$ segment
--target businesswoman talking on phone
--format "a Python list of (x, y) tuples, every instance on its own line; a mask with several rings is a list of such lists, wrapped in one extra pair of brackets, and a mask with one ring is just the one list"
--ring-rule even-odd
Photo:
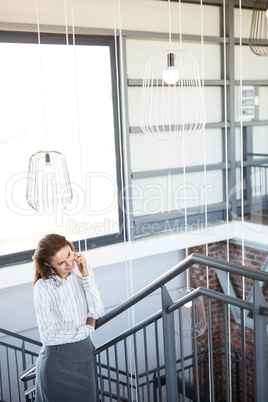
[(49, 234), (40, 240), (33, 256), (35, 267), (34, 292), (34, 301), (40, 337), (43, 344), (36, 365), (36, 402), (96, 402), (95, 376), (93, 360), (93, 348), (91, 336), (95, 326), (95, 322), (103, 313), (103, 306), (98, 289), (95, 282), (93, 272), (89, 267), (82, 253), (76, 253), (73, 244), (64, 237), (56, 234)]

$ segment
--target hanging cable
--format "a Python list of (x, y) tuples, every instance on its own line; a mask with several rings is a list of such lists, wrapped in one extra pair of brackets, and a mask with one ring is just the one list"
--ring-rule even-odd
[[(229, 247), (229, 193), (228, 168), (228, 132), (227, 109), (227, 67), (226, 44), (226, 4), (224, 0), (223, 7), (223, 36), (224, 40), (223, 45), (223, 65), (224, 87), (224, 133), (225, 155), (225, 183), (226, 205), (226, 259), (229, 263), (230, 256)], [(230, 304), (228, 304), (227, 316), (228, 326), (228, 365), (229, 389), (226, 391), (229, 392), (229, 399), (231, 402), (232, 392), (232, 374), (231, 337), (231, 311)], [(227, 294), (230, 295), (230, 274), (228, 271), (227, 276)]]
[[(125, 181), (124, 166), (128, 166), (127, 154), (123, 145), (123, 135), (125, 143), (127, 142), (125, 129), (124, 131), (121, 126), (126, 127), (126, 112), (125, 105), (124, 82), (124, 74), (125, 72), (123, 58), (123, 43), (121, 21), (121, 5), (120, 0), (113, 0), (114, 34), (116, 73), (116, 89), (118, 109), (119, 142), (120, 168), (120, 175), (122, 186), (122, 192), (120, 201), (122, 210), (122, 219), (124, 246), (124, 259), (126, 280), (127, 298), (131, 297), (134, 293), (133, 288), (133, 275), (131, 249), (131, 240), (129, 212), (130, 211), (129, 196), (129, 188)], [(135, 310), (133, 305), (128, 311), (128, 326), (129, 328), (135, 324)], [(137, 388), (136, 383), (134, 387), (131, 386), (131, 401), (137, 399)], [(132, 361), (133, 359), (131, 351), (131, 347), (129, 347), (130, 377), (132, 378), (132, 372), (133, 368)], [(119, 43), (119, 61), (118, 58), (117, 31), (117, 11), (118, 9), (118, 21)], [(120, 90), (120, 82), (123, 83), (121, 93)], [(119, 105), (121, 105), (122, 110), (120, 110)], [(116, 1), (117, 3), (117, 9), (116, 7)]]
[[(183, 158), (183, 176), (184, 198), (184, 223), (186, 236), (185, 237), (185, 257), (188, 257), (189, 253), (188, 246), (188, 226), (187, 205), (187, 193), (186, 172), (186, 158), (185, 139), (184, 135), (182, 140)], [(180, 48), (182, 48), (182, 23), (181, 12), (182, 14), (181, 5), (181, 0), (179, 0), (179, 32), (180, 44)], [(190, 269), (186, 269), (186, 291), (189, 291), (191, 286), (190, 285)]]
[[(186, 155), (185, 146), (185, 139), (183, 136), (183, 143), (182, 141), (183, 149), (183, 175), (184, 195), (184, 216), (185, 234), (186, 232), (185, 241), (186, 245), (185, 246), (185, 252), (187, 258), (189, 253), (188, 250), (188, 235), (187, 237), (188, 230), (188, 226), (187, 207), (187, 193), (186, 174), (186, 158), (185, 153)], [(190, 289), (190, 284), (189, 269), (187, 269), (186, 272), (186, 290)]]
[[(242, 107), (242, 95), (239, 100), (240, 102), (240, 143), (241, 141), (240, 148), (240, 166), (241, 174), (240, 181), (241, 203), (241, 213), (242, 235), (242, 241), (241, 260), (242, 258), (241, 264), (244, 265), (244, 208), (244, 189), (243, 156), (244, 145), (243, 138), (243, 130)], [(243, 71), (242, 66), (243, 66), (242, 43), (242, 4), (241, 0), (239, 0), (239, 36), (240, 34), (239, 41), (239, 56), (240, 72), (240, 76), (239, 83), (240, 91), (242, 94), (243, 78), (242, 80)], [(245, 279), (243, 276), (243, 301), (245, 298)]]
[(170, 0), (168, 0), (168, 15), (169, 27), (168, 32), (169, 30), (169, 44), (170, 50), (172, 49), (171, 34), (171, 5)]
[[(244, 230), (244, 171), (243, 173), (244, 165), (243, 157), (244, 150), (243, 131), (242, 108), (242, 95), (240, 98), (240, 139), (241, 143), (240, 148), (241, 152), (240, 153), (240, 157), (241, 181), (240, 179), (241, 184), (240, 188), (241, 192), (241, 213), (242, 235), (242, 242), (241, 259), (242, 259), (241, 263), (244, 267), (245, 253)], [(243, 81), (242, 82), (243, 74), (243, 68), (242, 70), (243, 65), (242, 44), (242, 0), (239, 0), (239, 50), (240, 72), (240, 93), (242, 93), (242, 89)], [(246, 301), (245, 288), (245, 278), (243, 275), (242, 280), (242, 299)], [(246, 323), (246, 311), (244, 308), (243, 313), (243, 330), (245, 335)], [(246, 337), (244, 337), (244, 343), (242, 346), (242, 350), (244, 347), (244, 353), (246, 353)], [(243, 396), (245, 396), (245, 391), (243, 388)], [(241, 370), (243, 372), (245, 368)], [(241, 319), (242, 322), (242, 316)]]
[(69, 46), (69, 42), (68, 27), (68, 22), (67, 11), (67, 7), (66, 0), (64, 0), (64, 13), (65, 27), (65, 31), (66, 43), (67, 47)]
[(182, 21), (181, 17), (182, 13), (181, 8), (181, 0), (179, 0), (179, 36), (180, 48), (182, 48)]
[[(206, 136), (206, 132), (204, 129), (203, 136), (203, 142), (204, 164), (204, 201), (205, 223), (205, 228), (207, 229), (208, 224), (207, 203), (207, 155)], [(201, 77), (203, 93), (204, 93), (204, 31), (203, 33), (204, 29), (203, 6), (203, 2), (204, 1), (200, 0), (200, 8), (201, 30)], [(206, 269), (207, 275), (207, 288), (209, 288), (209, 270), (207, 265)], [(206, 247), (206, 256), (208, 256), (208, 243), (206, 238), (205, 249)]]
[(227, 104), (227, 70), (226, 65), (227, 67), (226, 44), (226, 4), (224, 0), (223, 7), (223, 35), (224, 39), (223, 50), (223, 66), (224, 72), (223, 70), (224, 82), (224, 135), (225, 157), (225, 182), (226, 204), (226, 233), (227, 245), (226, 256), (228, 262), (229, 260), (229, 191), (228, 168), (228, 137)]
[[(240, 188), (241, 194), (241, 212), (242, 234), (242, 265), (244, 265), (244, 186), (243, 163), (243, 150), (244, 146), (243, 141), (243, 125), (242, 112), (240, 112), (240, 139), (241, 143), (240, 150), (240, 158), (241, 166), (240, 164), (241, 174), (241, 178), (240, 182), (241, 182)], [(239, 41), (239, 51), (240, 73), (240, 78), (239, 83), (241, 94), (242, 92), (243, 81), (242, 77), (243, 73), (242, 67), (243, 65), (242, 44), (242, 2), (243, 1), (239, 0), (239, 36), (240, 34)], [(242, 95), (240, 98), (240, 111), (242, 111)], [(244, 298), (244, 284), (243, 286), (243, 300)], [(244, 278), (243, 276), (243, 280), (244, 282)]]
[[(129, 202), (129, 198), (127, 193), (128, 187), (124, 181), (124, 166), (127, 166), (127, 156), (124, 150), (122, 139), (124, 132), (122, 129), (121, 120), (125, 125), (125, 117), (126, 113), (125, 106), (125, 96), (122, 90), (120, 94), (120, 72), (121, 70), (121, 77), (122, 83), (124, 78), (124, 67), (122, 57), (123, 52), (122, 43), (122, 37), (121, 22), (120, 13), (121, 15), (120, 6), (120, 0), (116, 0), (113, 0), (114, 6), (114, 29), (115, 51), (116, 73), (116, 83), (117, 87), (116, 91), (117, 95), (117, 101), (118, 105), (122, 104), (122, 114), (119, 107), (118, 108), (119, 141), (120, 167), (120, 173), (122, 185), (123, 190), (121, 203), (123, 219), (123, 232), (125, 256), (125, 261), (127, 282), (130, 279), (130, 283), (128, 283), (127, 290), (127, 298), (133, 294), (132, 271), (132, 259), (128, 257), (128, 252), (129, 247), (127, 247), (128, 243), (130, 246), (130, 223), (127, 219), (129, 209), (124, 206)], [(118, 60), (117, 30), (116, 13), (116, 1), (117, 1), (118, 5), (118, 23), (120, 55)], [(131, 277), (129, 278), (128, 271), (131, 273)], [(128, 262), (130, 268), (128, 269)], [(120, 100), (120, 96), (121, 94), (121, 103)]]
[[(80, 179), (82, 188), (85, 193), (86, 185), (83, 178), (83, 161), (82, 146), (81, 135), (80, 118), (80, 114), (78, 94), (78, 81), (77, 68), (76, 45), (75, 30), (74, 13), (74, 9), (73, 0), (69, 0), (71, 1), (71, 13), (72, 35), (73, 46), (74, 64), (74, 73), (76, 93), (75, 92), (76, 102), (77, 121), (78, 133), (79, 156), (80, 166)], [(82, 211), (82, 220), (84, 224), (84, 229), (86, 226), (86, 198), (85, 198)], [(87, 232), (85, 228), (84, 238), (85, 247), (85, 251), (87, 251)], [(81, 239), (79, 239), (79, 252), (83, 251), (82, 250), (81, 243)], [(83, 195), (86, 197), (86, 194)], [(68, 26), (67, 29), (68, 31)]]
[(40, 26), (39, 13), (38, 0), (36, 0), (35, 5), (36, 3), (36, 11), (37, 31), (38, 39), (39, 59), (40, 68), (41, 82), (41, 92), (42, 102), (43, 116), (44, 134), (45, 132), (44, 138), (45, 136), (45, 149), (48, 150), (47, 135), (46, 115), (46, 111), (44, 95), (44, 86), (43, 67), (42, 58), (41, 41)]
[[(203, 143), (204, 165), (204, 201), (205, 223), (205, 230), (208, 226), (208, 219), (207, 196), (207, 153), (206, 136), (206, 132), (204, 129), (203, 136)], [(201, 75), (203, 94), (204, 92), (204, 78), (205, 74), (204, 63), (204, 23), (203, 6), (203, 2), (204, 1), (200, 0), (200, 4), (201, 38)], [(209, 282), (209, 268), (210, 267), (206, 266), (207, 283), (206, 285), (209, 290), (210, 285)], [(210, 398), (212, 401), (213, 389), (212, 391), (211, 381), (209, 381), (209, 388)], [(206, 237), (205, 248), (207, 257), (209, 253), (208, 248), (208, 242)], [(209, 359), (209, 371), (211, 374), (210, 357)], [(210, 350), (207, 352), (210, 353)], [(210, 379), (210, 374), (209, 375)]]

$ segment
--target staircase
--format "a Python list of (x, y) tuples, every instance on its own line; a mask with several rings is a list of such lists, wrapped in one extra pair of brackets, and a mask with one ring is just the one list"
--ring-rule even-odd
[[(96, 370), (100, 401), (129, 401), (142, 402), (151, 401), (155, 402), (202, 401), (246, 401), (267, 402), (267, 324), (268, 308), (259, 283), (268, 283), (268, 273), (197, 254), (192, 254), (153, 282), (98, 320), (96, 330), (106, 325), (117, 316), (122, 315), (130, 308), (158, 289), (161, 300), (162, 309), (95, 349)], [(205, 288), (198, 288), (179, 300), (173, 301), (169, 294), (165, 285), (172, 279), (181, 274), (195, 264), (201, 264), (221, 271), (243, 276), (252, 280), (252, 288), (253, 298), (249, 302), (236, 297)], [(5, 353), (1, 348), (0, 397), (3, 401), (34, 401), (34, 363), (38, 353), (24, 346), (30, 340), (16, 335), (22, 343), (20, 352), (12, 346), (12, 351), (17, 351), (14, 374), (4, 368), (9, 364), (3, 364), (5, 355), (8, 361), (11, 351), (8, 344), (0, 341), (0, 347), (7, 348)], [(207, 326), (206, 333), (197, 339), (195, 330), (190, 338), (183, 337), (183, 307), (189, 303), (192, 322), (192, 329), (196, 327), (195, 305), (201, 295), (206, 306)], [(236, 350), (232, 345), (232, 323), (240, 326), (235, 341), (241, 346)], [(244, 319), (250, 312), (253, 317), (253, 328), (249, 332)], [(241, 324), (237, 324), (232, 314), (233, 307), (240, 310)], [(215, 339), (215, 326), (220, 326), (222, 343)], [(254, 356), (247, 355), (247, 346), (249, 342), (254, 344)], [(39, 343), (33, 342), (31, 346), (40, 347)], [(217, 312), (217, 321), (211, 311)], [(181, 335), (177, 336), (178, 328)], [(22, 381), (18, 381), (19, 375)]]

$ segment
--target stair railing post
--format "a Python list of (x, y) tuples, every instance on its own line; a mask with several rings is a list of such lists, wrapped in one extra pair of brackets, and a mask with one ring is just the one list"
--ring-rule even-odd
[(235, 368), (236, 378), (235, 376), (236, 382), (236, 402), (240, 402), (240, 363), (237, 351), (235, 354)]
[[(22, 356), (22, 366), (23, 370), (26, 370), (26, 361), (25, 346), (25, 342), (23, 339), (21, 348)], [(24, 383), (24, 393), (27, 389), (28, 384), (26, 380)], [(30, 400), (29, 399), (28, 395), (27, 397), (26, 395), (26, 401)]]
[(260, 287), (258, 281), (254, 280), (253, 283), (253, 301), (254, 317), (253, 315), (254, 323), (254, 347), (255, 369), (255, 388), (256, 402), (266, 402), (267, 400), (268, 391), (267, 380), (268, 376), (267, 367), (267, 318), (260, 314), (260, 307), (266, 306), (266, 302)]
[(166, 380), (167, 400), (170, 402), (178, 402), (178, 385), (176, 363), (176, 357), (175, 336), (174, 313), (168, 314), (166, 310), (169, 305), (173, 303), (173, 301), (170, 296), (165, 286), (162, 286), (161, 290), (162, 294), (162, 303), (163, 325), (164, 351), (165, 361), (165, 374)]

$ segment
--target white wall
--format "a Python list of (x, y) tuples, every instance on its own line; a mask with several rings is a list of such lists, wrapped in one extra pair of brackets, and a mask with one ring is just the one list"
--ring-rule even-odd
[(27, 330), (36, 326), (35, 312), (34, 309), (33, 298), (32, 283), (27, 283), (29, 284), (24, 284), (10, 287), (0, 290), (0, 327), (4, 329), (16, 332)]

